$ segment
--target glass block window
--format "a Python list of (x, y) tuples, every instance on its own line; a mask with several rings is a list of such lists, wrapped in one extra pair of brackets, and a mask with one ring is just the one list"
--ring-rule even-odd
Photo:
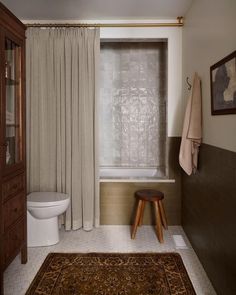
[(167, 81), (167, 42), (103, 42), (101, 46), (100, 75), (100, 99), (99, 103), (100, 133), (100, 166), (105, 167), (150, 168), (155, 167), (165, 175), (166, 151), (166, 134), (167, 130), (166, 111)]

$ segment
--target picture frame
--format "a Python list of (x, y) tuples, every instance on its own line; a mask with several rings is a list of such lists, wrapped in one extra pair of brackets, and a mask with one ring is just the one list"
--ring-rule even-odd
[(236, 114), (236, 50), (215, 64), (210, 67), (210, 73), (211, 95), (211, 115), (215, 115)]

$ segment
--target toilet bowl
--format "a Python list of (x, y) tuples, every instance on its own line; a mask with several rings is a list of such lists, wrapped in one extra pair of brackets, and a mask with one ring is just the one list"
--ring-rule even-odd
[(61, 193), (53, 192), (32, 192), (27, 197), (27, 233), (28, 247), (47, 246), (53, 245), (59, 242), (58, 216), (66, 211), (69, 205), (70, 201), (69, 195)]

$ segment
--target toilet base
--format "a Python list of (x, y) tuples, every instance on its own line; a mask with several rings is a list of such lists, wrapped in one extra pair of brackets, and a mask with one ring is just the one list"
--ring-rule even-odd
[(56, 244), (59, 242), (59, 233), (58, 222), (58, 218), (57, 216), (49, 219), (38, 219), (34, 218), (27, 210), (27, 224), (28, 228), (27, 233), (27, 237), (28, 247), (33, 247), (48, 246)]

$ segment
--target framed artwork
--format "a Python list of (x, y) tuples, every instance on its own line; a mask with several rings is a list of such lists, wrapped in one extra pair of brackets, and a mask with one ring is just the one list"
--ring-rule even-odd
[(211, 111), (212, 115), (236, 114), (236, 51), (235, 51), (215, 64), (210, 67), (211, 94)]

